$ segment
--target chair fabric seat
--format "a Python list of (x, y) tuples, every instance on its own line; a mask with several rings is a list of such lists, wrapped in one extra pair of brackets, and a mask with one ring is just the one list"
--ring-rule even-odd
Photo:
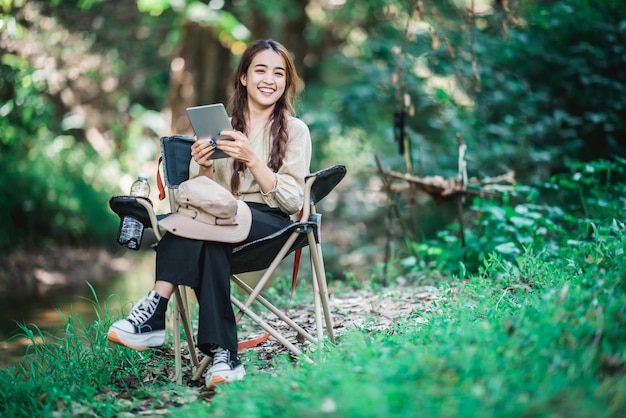
[(320, 225), (320, 216), (316, 216), (314, 220), (305, 222), (294, 222), (286, 227), (270, 235), (242, 245), (234, 248), (231, 263), (231, 274), (237, 274), (258, 271), (268, 268), (292, 234), (295, 232), (299, 235), (287, 253), (287, 255), (298, 249), (302, 248), (308, 245), (308, 241), (306, 233), (311, 227), (318, 243), (319, 241), (318, 237)]

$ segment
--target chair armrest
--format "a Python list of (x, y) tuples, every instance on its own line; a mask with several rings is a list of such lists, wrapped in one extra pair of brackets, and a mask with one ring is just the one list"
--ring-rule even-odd
[(120, 196), (114, 196), (110, 198), (109, 203), (110, 208), (121, 218), (126, 216), (130, 216), (142, 222), (145, 228), (152, 228), (156, 230), (157, 226), (157, 219), (153, 209), (152, 202), (147, 198), (132, 196), (122, 195)]

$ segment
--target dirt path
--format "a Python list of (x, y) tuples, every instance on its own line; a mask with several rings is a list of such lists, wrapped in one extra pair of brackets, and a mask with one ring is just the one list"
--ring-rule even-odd
[[(335, 334), (339, 341), (343, 333), (350, 328), (357, 328), (371, 333), (389, 330), (395, 325), (407, 319), (420, 323), (426, 322), (421, 313), (438, 310), (437, 303), (443, 296), (440, 289), (430, 286), (398, 286), (398, 287), (376, 290), (355, 290), (331, 296), (330, 304)], [(252, 353), (270, 369), (272, 360), (276, 355), (290, 354), (288, 350), (272, 337), (257, 346), (245, 350)], [(312, 303), (291, 307), (288, 316), (313, 334), (315, 329), (314, 307)], [(268, 314), (261, 313), (262, 317), (279, 330), (290, 341), (306, 353), (312, 349), (311, 344), (288, 327)], [(188, 352), (185, 348), (183, 379), (187, 385), (198, 387), (200, 397), (211, 397), (204, 388), (203, 379), (193, 382)], [(244, 319), (239, 332), (240, 342), (263, 335), (263, 331), (248, 320)], [(169, 348), (161, 353), (167, 357), (171, 367), (164, 371), (170, 379), (175, 380), (174, 357), (173, 349)], [(154, 380), (159, 377), (155, 373)]]
[[(436, 303), (441, 297), (439, 289), (429, 286), (399, 286), (399, 287), (376, 290), (356, 290), (331, 296), (330, 305), (333, 322), (334, 333), (340, 338), (342, 333), (349, 328), (357, 328), (370, 332), (385, 331), (407, 318), (420, 322), (425, 321), (420, 314), (424, 312), (436, 309)], [(315, 330), (314, 307), (312, 303), (290, 308), (290, 317), (310, 330)], [(274, 339), (269, 339), (260, 346), (250, 349), (257, 352), (258, 358), (269, 360), (277, 353), (283, 353), (288, 351)], [(290, 330), (286, 325), (274, 320), (269, 322), (278, 328), (293, 341), (298, 340), (296, 333)], [(302, 348), (306, 351), (309, 345), (308, 341), (301, 341)], [(244, 329), (240, 334), (241, 339), (249, 338)], [(271, 318), (268, 314), (263, 317)]]

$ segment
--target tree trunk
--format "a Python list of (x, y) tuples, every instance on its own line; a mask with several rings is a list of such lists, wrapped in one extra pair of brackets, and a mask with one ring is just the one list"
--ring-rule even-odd
[(171, 113), (171, 134), (181, 134), (194, 135), (186, 114), (186, 107), (220, 102), (227, 103), (231, 75), (230, 62), (231, 52), (223, 47), (214, 36), (211, 28), (204, 27), (192, 22), (186, 22), (184, 29), (184, 38), (182, 42), (179, 55), (171, 62), (169, 90), (169, 102)]
[[(184, 36), (178, 56), (171, 62), (169, 92), (169, 103), (171, 115), (170, 134), (193, 134), (185, 109), (191, 106), (221, 102), (226, 103), (229, 96), (232, 71), (231, 62), (232, 55), (230, 50), (223, 47), (216, 37), (212, 28), (203, 27), (193, 22), (186, 22), (184, 29)], [(277, 24), (275, 16), (268, 16), (252, 11), (240, 17), (253, 34), (252, 39), (272, 38), (284, 44), (292, 54), (298, 71), (301, 77), (306, 80), (307, 75), (305, 71), (304, 58), (309, 51), (305, 33), (308, 20), (305, 10), (309, 0), (294, 0), (294, 8), (299, 11), (289, 20)]]

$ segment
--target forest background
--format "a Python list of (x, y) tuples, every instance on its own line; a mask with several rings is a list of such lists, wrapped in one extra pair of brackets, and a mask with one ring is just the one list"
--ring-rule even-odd
[[(408, 243), (427, 242), (458, 221), (456, 204), (436, 203), (424, 193), (386, 193), (374, 159), (377, 154), (385, 169), (421, 176), (457, 177), (458, 137), (466, 143), (468, 175), (483, 179), (511, 171), (520, 184), (537, 184), (568, 170), (569, 163), (626, 156), (623, 142), (626, 137), (625, 7), (622, 1), (423, 1), (311, 0), (207, 2), (155, 0), (123, 1), (39, 1), (7, 0), (1, 3), (0, 124), (0, 253), (5, 257), (16, 251), (65, 247), (105, 246), (114, 250), (118, 219), (107, 206), (109, 196), (126, 193), (139, 171), (150, 174), (155, 203), (159, 136), (190, 132), (184, 109), (191, 105), (226, 101), (233, 62), (250, 39), (275, 38), (293, 52), (304, 87), (297, 114), (310, 126), (313, 140), (313, 170), (337, 163), (346, 164), (350, 175), (324, 207), (328, 223), (326, 256), (337, 278), (356, 274), (362, 281), (372, 274), (371, 266), (412, 255)], [(462, 202), (468, 228), (465, 247), (451, 255), (474, 269), (493, 248), (505, 242), (483, 241), (471, 231), (477, 202), (469, 197)], [(406, 148), (398, 143), (400, 129), (405, 134)], [(449, 230), (448, 239), (458, 239), (458, 230)], [(397, 124), (403, 114), (406, 126)]]
[[(458, 134), (468, 146), (468, 171), (481, 178), (512, 170), (520, 183), (536, 183), (565, 170), (568, 163), (625, 154), (618, 142), (625, 132), (624, 9), (620, 1), (521, 2), (286, 1), (269, 4), (260, 2), (74, 1), (7, 1), (2, 4), (0, 142), (1, 199), (0, 254), (7, 255), (17, 250), (69, 246), (112, 246), (118, 222), (105, 203), (110, 195), (124, 193), (137, 172), (156, 173), (159, 135), (190, 132), (183, 108), (189, 105), (225, 101), (228, 94), (227, 78), (237, 54), (250, 39), (271, 37), (281, 41), (293, 52), (305, 89), (297, 111), (311, 128), (314, 144), (313, 170), (334, 163), (347, 164), (350, 176), (326, 210), (334, 226), (326, 239), (333, 272), (340, 276), (381, 261), (381, 247), (398, 238), (398, 256), (404, 255), (405, 239), (418, 241), (430, 238), (451, 222), (456, 211), (452, 205), (436, 205), (424, 195), (389, 203), (379, 176), (368, 171), (378, 153), (385, 167), (418, 175), (456, 176)], [(399, 155), (393, 114), (406, 113), (407, 155)], [(388, 205), (410, 221), (378, 222)], [(477, 248), (476, 253), (485, 255), (493, 248)]]
[[(21, 325), (22, 335), (33, 343), (22, 363), (0, 373), (0, 416), (120, 416), (177, 407), (176, 416), (197, 416), (208, 408), (217, 416), (357, 416), (399, 416), (486, 417), (535, 416), (618, 417), (626, 412), (626, 228), (624, 221), (626, 199), (626, 3), (622, 0), (589, 1), (501, 0), (486, 1), (304, 0), (260, 1), (108, 0), (46, 1), (0, 0), (0, 284), (14, 296), (33, 282), (29, 277), (41, 254), (70, 265), (75, 248), (93, 262), (91, 248), (129, 255), (114, 242), (119, 221), (107, 206), (110, 195), (124, 194), (139, 171), (150, 175), (153, 202), (165, 211), (154, 190), (160, 135), (191, 132), (183, 112), (186, 106), (226, 100), (231, 67), (249, 40), (271, 37), (285, 44), (294, 54), (304, 89), (296, 110), (311, 129), (314, 151), (313, 170), (339, 163), (347, 165), (349, 176), (323, 201), (325, 257), (333, 288), (367, 289), (363, 297), (372, 308), (377, 304), (392, 324), (380, 327), (368, 312), (340, 335), (339, 345), (323, 347), (324, 360), (313, 366), (285, 361), (265, 361), (246, 351), (247, 379), (221, 389), (208, 405), (198, 401), (199, 391), (174, 384), (165, 374), (173, 361), (158, 351), (141, 353), (108, 344), (103, 335), (116, 314), (94, 294), (97, 320), (90, 324), (68, 315), (62, 336), (42, 345), (37, 328)], [(465, 193), (425, 194), (414, 180), (428, 178), (443, 186), (458, 184), (464, 163), (470, 178)], [(334, 305), (334, 314), (343, 320), (345, 311)], [(490, 182), (504, 174), (505, 182)]]

